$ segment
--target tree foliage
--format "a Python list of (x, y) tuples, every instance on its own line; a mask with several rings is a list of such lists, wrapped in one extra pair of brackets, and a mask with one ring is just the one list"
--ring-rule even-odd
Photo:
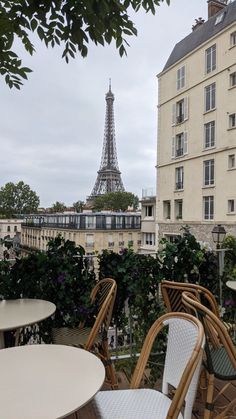
[(1, 216), (10, 217), (14, 216), (17, 214), (24, 214), (37, 212), (38, 207), (40, 203), (40, 200), (36, 193), (37, 192), (32, 191), (29, 185), (25, 184), (21, 181), (15, 184), (11, 182), (6, 183), (5, 186), (1, 187), (0, 192), (0, 210)]
[(76, 212), (78, 213), (82, 212), (85, 205), (85, 203), (83, 201), (80, 200), (76, 201), (74, 204), (73, 202), (73, 207)]
[(64, 212), (65, 208), (66, 210), (66, 205), (62, 202), (57, 201), (52, 205), (51, 210), (52, 213), (59, 212)]
[(83, 57), (87, 56), (89, 40), (103, 46), (114, 41), (121, 56), (126, 54), (127, 36), (137, 35), (137, 31), (127, 12), (133, 9), (136, 13), (142, 8), (147, 12), (155, 14), (157, 6), (164, 1), (169, 4), (169, 0), (58, 0), (0, 0), (0, 71), (10, 88), (15, 87), (19, 89), (23, 79), (27, 79), (27, 73), (32, 70), (23, 66), (21, 60), (13, 50), (15, 38), (18, 38), (27, 52), (32, 55), (35, 50), (29, 35), (34, 31), (47, 47), (63, 44), (64, 48), (62, 56), (67, 62), (78, 53)]
[(138, 208), (139, 200), (137, 196), (130, 192), (123, 192), (119, 191), (117, 192), (110, 192), (106, 194), (100, 196), (96, 198), (93, 205), (93, 209), (99, 211), (104, 210), (121, 211), (125, 211), (129, 208), (127, 207), (131, 207), (135, 210)]

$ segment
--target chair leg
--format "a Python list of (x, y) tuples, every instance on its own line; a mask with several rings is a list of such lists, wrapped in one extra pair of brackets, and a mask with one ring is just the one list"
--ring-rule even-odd
[(208, 374), (208, 386), (207, 391), (206, 402), (204, 412), (204, 419), (211, 419), (213, 414), (214, 406), (213, 402), (214, 384), (214, 374)]
[(107, 340), (105, 341), (103, 341), (100, 350), (100, 354), (105, 366), (106, 373), (106, 377), (108, 380), (110, 384), (112, 389), (118, 389), (118, 383), (116, 375), (114, 366), (110, 358), (110, 356), (108, 348), (108, 344)]

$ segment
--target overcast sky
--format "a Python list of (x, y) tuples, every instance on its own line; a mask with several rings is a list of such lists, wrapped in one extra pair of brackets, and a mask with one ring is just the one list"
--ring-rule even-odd
[(114, 107), (118, 161), (126, 191), (132, 192), (141, 197), (143, 188), (155, 188), (155, 180), (157, 117), (157, 81), (156, 76), (162, 69), (175, 44), (191, 32), (196, 17), (207, 17), (207, 0), (171, 0), (171, 5), (162, 4), (155, 16), (138, 13), (133, 17), (138, 31), (138, 37), (129, 38), (128, 57), (121, 58), (113, 46), (103, 48), (90, 45), (88, 57), (84, 59), (78, 56), (67, 65), (61, 58), (61, 49), (48, 49), (39, 41), (34, 42), (37, 51), (32, 58), (21, 52), (24, 64), (34, 70), (20, 91), (8, 88), (0, 77), (1, 100), (0, 159), (0, 187), (7, 182), (23, 181), (39, 194), (41, 206), (50, 206), (56, 201), (61, 201), (69, 206), (79, 199), (85, 201), (94, 186), (101, 159), (105, 117), (105, 95), (108, 89), (109, 79), (112, 78), (112, 90), (115, 95)]

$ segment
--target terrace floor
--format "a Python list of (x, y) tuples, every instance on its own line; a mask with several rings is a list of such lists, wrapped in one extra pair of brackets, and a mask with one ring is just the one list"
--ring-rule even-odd
[[(236, 398), (236, 381), (233, 381), (231, 386), (227, 389), (225, 396), (220, 396), (217, 402), (217, 406), (219, 406), (219, 412), (221, 407), (227, 405), (231, 401)], [(93, 411), (92, 404), (90, 403), (83, 408), (79, 410), (78, 415), (79, 419), (97, 419)], [(204, 406), (199, 393), (197, 397), (196, 402), (194, 408), (192, 419), (203, 419), (203, 412)], [(129, 386), (129, 382), (124, 372), (118, 372), (119, 389), (127, 389)], [(222, 388), (224, 383), (218, 380), (216, 383), (216, 389), (218, 390)], [(227, 417), (227, 419), (236, 419), (236, 412), (232, 412), (231, 416)], [(66, 419), (75, 419), (75, 415), (71, 415)], [(103, 390), (109, 389), (105, 384)], [(157, 389), (159, 386), (157, 384)]]

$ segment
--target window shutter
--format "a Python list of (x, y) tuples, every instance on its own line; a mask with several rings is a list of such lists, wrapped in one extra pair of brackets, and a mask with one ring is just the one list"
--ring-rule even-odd
[(175, 102), (172, 106), (172, 125), (173, 127), (176, 123), (176, 104)]
[(175, 137), (172, 137), (172, 146), (171, 157), (174, 158), (175, 158)]
[(187, 120), (189, 116), (188, 115), (189, 110), (188, 103), (188, 97), (185, 97), (184, 100), (184, 120)]
[(185, 155), (186, 154), (188, 153), (188, 139), (187, 132), (184, 132), (184, 151), (183, 149)]

